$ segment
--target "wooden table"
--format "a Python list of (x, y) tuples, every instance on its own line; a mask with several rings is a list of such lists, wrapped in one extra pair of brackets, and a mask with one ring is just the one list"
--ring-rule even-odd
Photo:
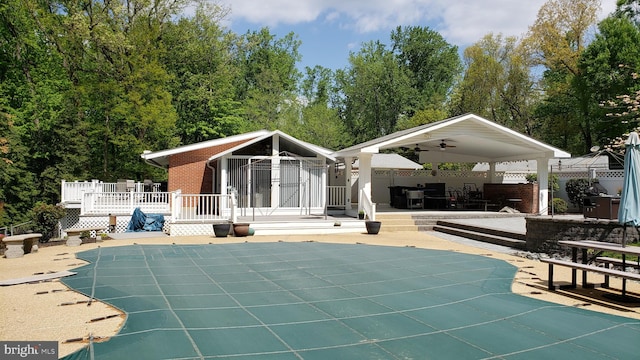
[[(582, 264), (585, 265), (588, 263), (588, 249), (596, 250), (599, 253), (606, 251), (618, 253), (622, 255), (623, 265), (622, 273), (625, 273), (625, 267), (626, 255), (640, 256), (640, 247), (630, 246), (623, 246), (619, 244), (613, 243), (594, 241), (558, 241), (559, 245), (571, 246), (572, 250), (572, 263), (578, 263), (577, 258), (578, 249), (581, 249), (582, 253)], [(588, 286), (587, 279), (587, 272), (586, 268), (583, 268), (582, 273), (582, 279), (583, 287)], [(575, 286), (577, 278), (577, 268), (573, 267), (572, 270), (572, 284)], [(622, 294), (626, 296), (626, 282), (627, 278), (626, 276), (622, 278), (623, 284)], [(605, 271), (594, 269), (598, 272), (605, 274), (605, 286), (608, 286), (608, 275)], [(629, 273), (628, 278), (636, 278), (638, 274)], [(596, 254), (592, 257), (595, 259), (599, 254)], [(612, 272), (613, 275), (623, 275), (625, 274), (617, 274)]]

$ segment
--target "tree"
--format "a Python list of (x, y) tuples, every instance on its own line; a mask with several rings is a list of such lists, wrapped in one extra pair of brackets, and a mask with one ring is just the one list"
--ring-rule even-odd
[(396, 131), (408, 129), (433, 122), (442, 120), (447, 118), (448, 114), (445, 109), (439, 108), (431, 108), (429, 109), (420, 110), (411, 117), (407, 117), (403, 116), (399, 118), (396, 127)]
[[(579, 61), (580, 75), (577, 79), (579, 85), (584, 91), (589, 113), (593, 121), (592, 129), (594, 142), (599, 145), (603, 145), (638, 125), (637, 112), (633, 111), (633, 107), (629, 107), (630, 103), (623, 100), (630, 98), (623, 96), (615, 107), (600, 106), (622, 94), (631, 94), (640, 88), (635, 75), (640, 69), (640, 29), (626, 17), (610, 17), (599, 23), (599, 32), (594, 40), (583, 53)], [(617, 115), (607, 117), (607, 113)]]
[(243, 115), (246, 121), (244, 131), (260, 129), (275, 129), (280, 127), (280, 111), (282, 106), (286, 106), (294, 101), (300, 75), (295, 65), (300, 58), (298, 51), (300, 42), (293, 32), (280, 39), (271, 34), (268, 28), (264, 28), (259, 31), (249, 32), (242, 37), (237, 50), (236, 59), (241, 72), (235, 85), (237, 99), (242, 102)]
[(589, 29), (595, 25), (597, 18), (597, 13), (600, 7), (600, 0), (548, 0), (540, 9), (535, 22), (529, 29), (529, 33), (525, 40), (525, 44), (530, 52), (535, 63), (551, 69), (564, 69), (575, 75), (578, 74), (578, 59), (588, 42), (587, 38)]
[(617, 0), (616, 6), (616, 10), (614, 14), (616, 17), (623, 18), (627, 18), (631, 20), (636, 26), (640, 25), (640, 2), (637, 0)]
[(384, 135), (392, 133), (399, 118), (408, 114), (408, 106), (410, 95), (410, 80), (407, 74), (400, 68), (394, 55), (380, 41), (364, 43), (359, 52), (350, 54), (348, 68), (344, 70), (338, 70), (336, 76), (338, 86), (342, 94), (341, 114), (355, 142), (363, 142)]
[(530, 136), (534, 134), (535, 122), (533, 115), (533, 106), (538, 98), (528, 64), (519, 43), (515, 37), (504, 38), (500, 35), (488, 34), (478, 42), (467, 48), (464, 53), (465, 71), (464, 76), (455, 91), (451, 102), (452, 114), (461, 114), (471, 112), (485, 117), (503, 125), (511, 127), (525, 133)]
[(535, 113), (539, 120), (542, 139), (550, 144), (560, 146), (571, 151), (582, 152), (586, 143), (589, 148), (593, 142), (593, 116), (590, 112), (589, 101), (580, 82), (575, 80), (580, 76), (579, 58), (589, 41), (589, 30), (595, 25), (600, 4), (600, 0), (549, 0), (541, 8), (535, 21), (522, 43), (531, 58), (531, 65), (540, 65), (546, 68), (541, 84), (545, 97), (543, 102), (536, 108)]
[(392, 50), (400, 66), (408, 77), (413, 91), (409, 99), (409, 111), (408, 116), (412, 116), (415, 112), (433, 107), (442, 106), (452, 88), (455, 79), (459, 74), (462, 67), (457, 47), (446, 42), (439, 33), (424, 27), (411, 26), (406, 28), (398, 27), (391, 34)]
[(232, 50), (237, 37), (222, 28), (219, 24), (225, 17), (227, 12), (225, 8), (207, 3), (199, 5), (193, 17), (181, 18), (178, 22), (169, 24), (166, 33), (163, 37), (163, 43), (167, 50), (163, 55), (162, 61), (170, 75), (169, 86), (172, 96), (172, 100), (177, 112), (176, 130), (182, 144), (189, 144), (239, 133), (243, 123), (241, 103), (235, 97), (234, 81), (239, 75), (239, 70), (234, 61)]
[(301, 83), (300, 91), (302, 96), (308, 104), (312, 105), (319, 104), (329, 105), (336, 98), (335, 73), (330, 69), (318, 65), (313, 68), (305, 67), (305, 75)]
[(337, 97), (334, 74), (332, 70), (317, 65), (313, 68), (305, 67), (305, 76), (302, 81), (300, 89), (301, 97), (289, 103), (288, 113), (281, 112), (284, 122), (282, 130), (295, 137), (308, 142), (331, 149), (340, 149), (353, 144), (343, 120), (339, 116), (338, 109), (332, 106)]

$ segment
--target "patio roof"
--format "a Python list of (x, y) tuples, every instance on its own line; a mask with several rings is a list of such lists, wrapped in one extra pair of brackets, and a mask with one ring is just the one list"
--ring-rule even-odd
[[(373, 154), (371, 168), (378, 169), (423, 169), (422, 165), (412, 161), (398, 154)], [(356, 160), (352, 166), (355, 169), (359, 168), (359, 160)]]
[[(337, 158), (356, 157), (361, 153), (377, 153), (381, 150), (404, 147), (412, 149), (416, 147), (420, 148), (420, 163), (465, 162), (498, 162), (537, 159), (562, 158), (571, 157), (569, 153), (539, 141), (494, 122), (473, 114), (467, 114), (397, 132), (338, 151), (333, 154)], [(445, 143), (447, 147), (441, 147), (440, 143)]]

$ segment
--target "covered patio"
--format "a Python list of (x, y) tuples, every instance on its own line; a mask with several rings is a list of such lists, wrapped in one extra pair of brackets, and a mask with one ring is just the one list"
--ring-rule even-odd
[[(424, 193), (431, 188), (448, 188), (449, 184), (436, 185), (435, 179), (438, 174), (438, 163), (487, 163), (490, 171), (483, 173), (482, 179), (472, 179), (478, 191), (482, 191), (489, 185), (502, 183), (496, 168), (496, 163), (526, 160), (536, 161), (537, 185), (537, 193), (535, 206), (531, 206), (532, 213), (546, 214), (549, 206), (548, 186), (549, 176), (549, 159), (558, 158), (570, 158), (570, 154), (566, 152), (474, 114), (466, 114), (397, 132), (332, 153), (336, 159), (345, 163), (345, 173), (350, 174), (352, 163), (357, 159), (359, 163), (358, 196), (356, 209), (350, 206), (351, 202), (347, 201), (347, 213), (363, 210), (371, 219), (375, 218), (375, 203), (372, 199), (373, 187), (372, 156), (383, 151), (400, 148), (414, 149), (419, 155), (419, 164), (431, 163), (433, 171), (414, 178), (413, 185)], [(348, 175), (345, 179), (345, 186), (351, 187)], [(467, 180), (455, 179), (456, 184)]]

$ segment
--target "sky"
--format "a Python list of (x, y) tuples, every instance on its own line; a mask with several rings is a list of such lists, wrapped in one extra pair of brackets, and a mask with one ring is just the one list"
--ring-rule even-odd
[[(373, 40), (378, 40), (385, 44), (390, 45), (390, 33), (398, 26), (421, 26), (439, 32), (449, 44), (456, 45), (462, 51), (489, 33), (522, 37), (535, 20), (539, 9), (547, 0), (211, 0), (230, 8), (230, 14), (227, 20), (229, 28), (239, 35), (266, 27), (279, 38), (291, 32), (295, 33), (302, 44), (299, 50), (302, 60), (298, 67), (302, 69), (318, 65), (335, 70), (348, 67), (349, 52), (357, 52), (361, 44)], [(616, 0), (602, 0), (602, 9), (599, 17), (604, 18), (615, 9)]]

